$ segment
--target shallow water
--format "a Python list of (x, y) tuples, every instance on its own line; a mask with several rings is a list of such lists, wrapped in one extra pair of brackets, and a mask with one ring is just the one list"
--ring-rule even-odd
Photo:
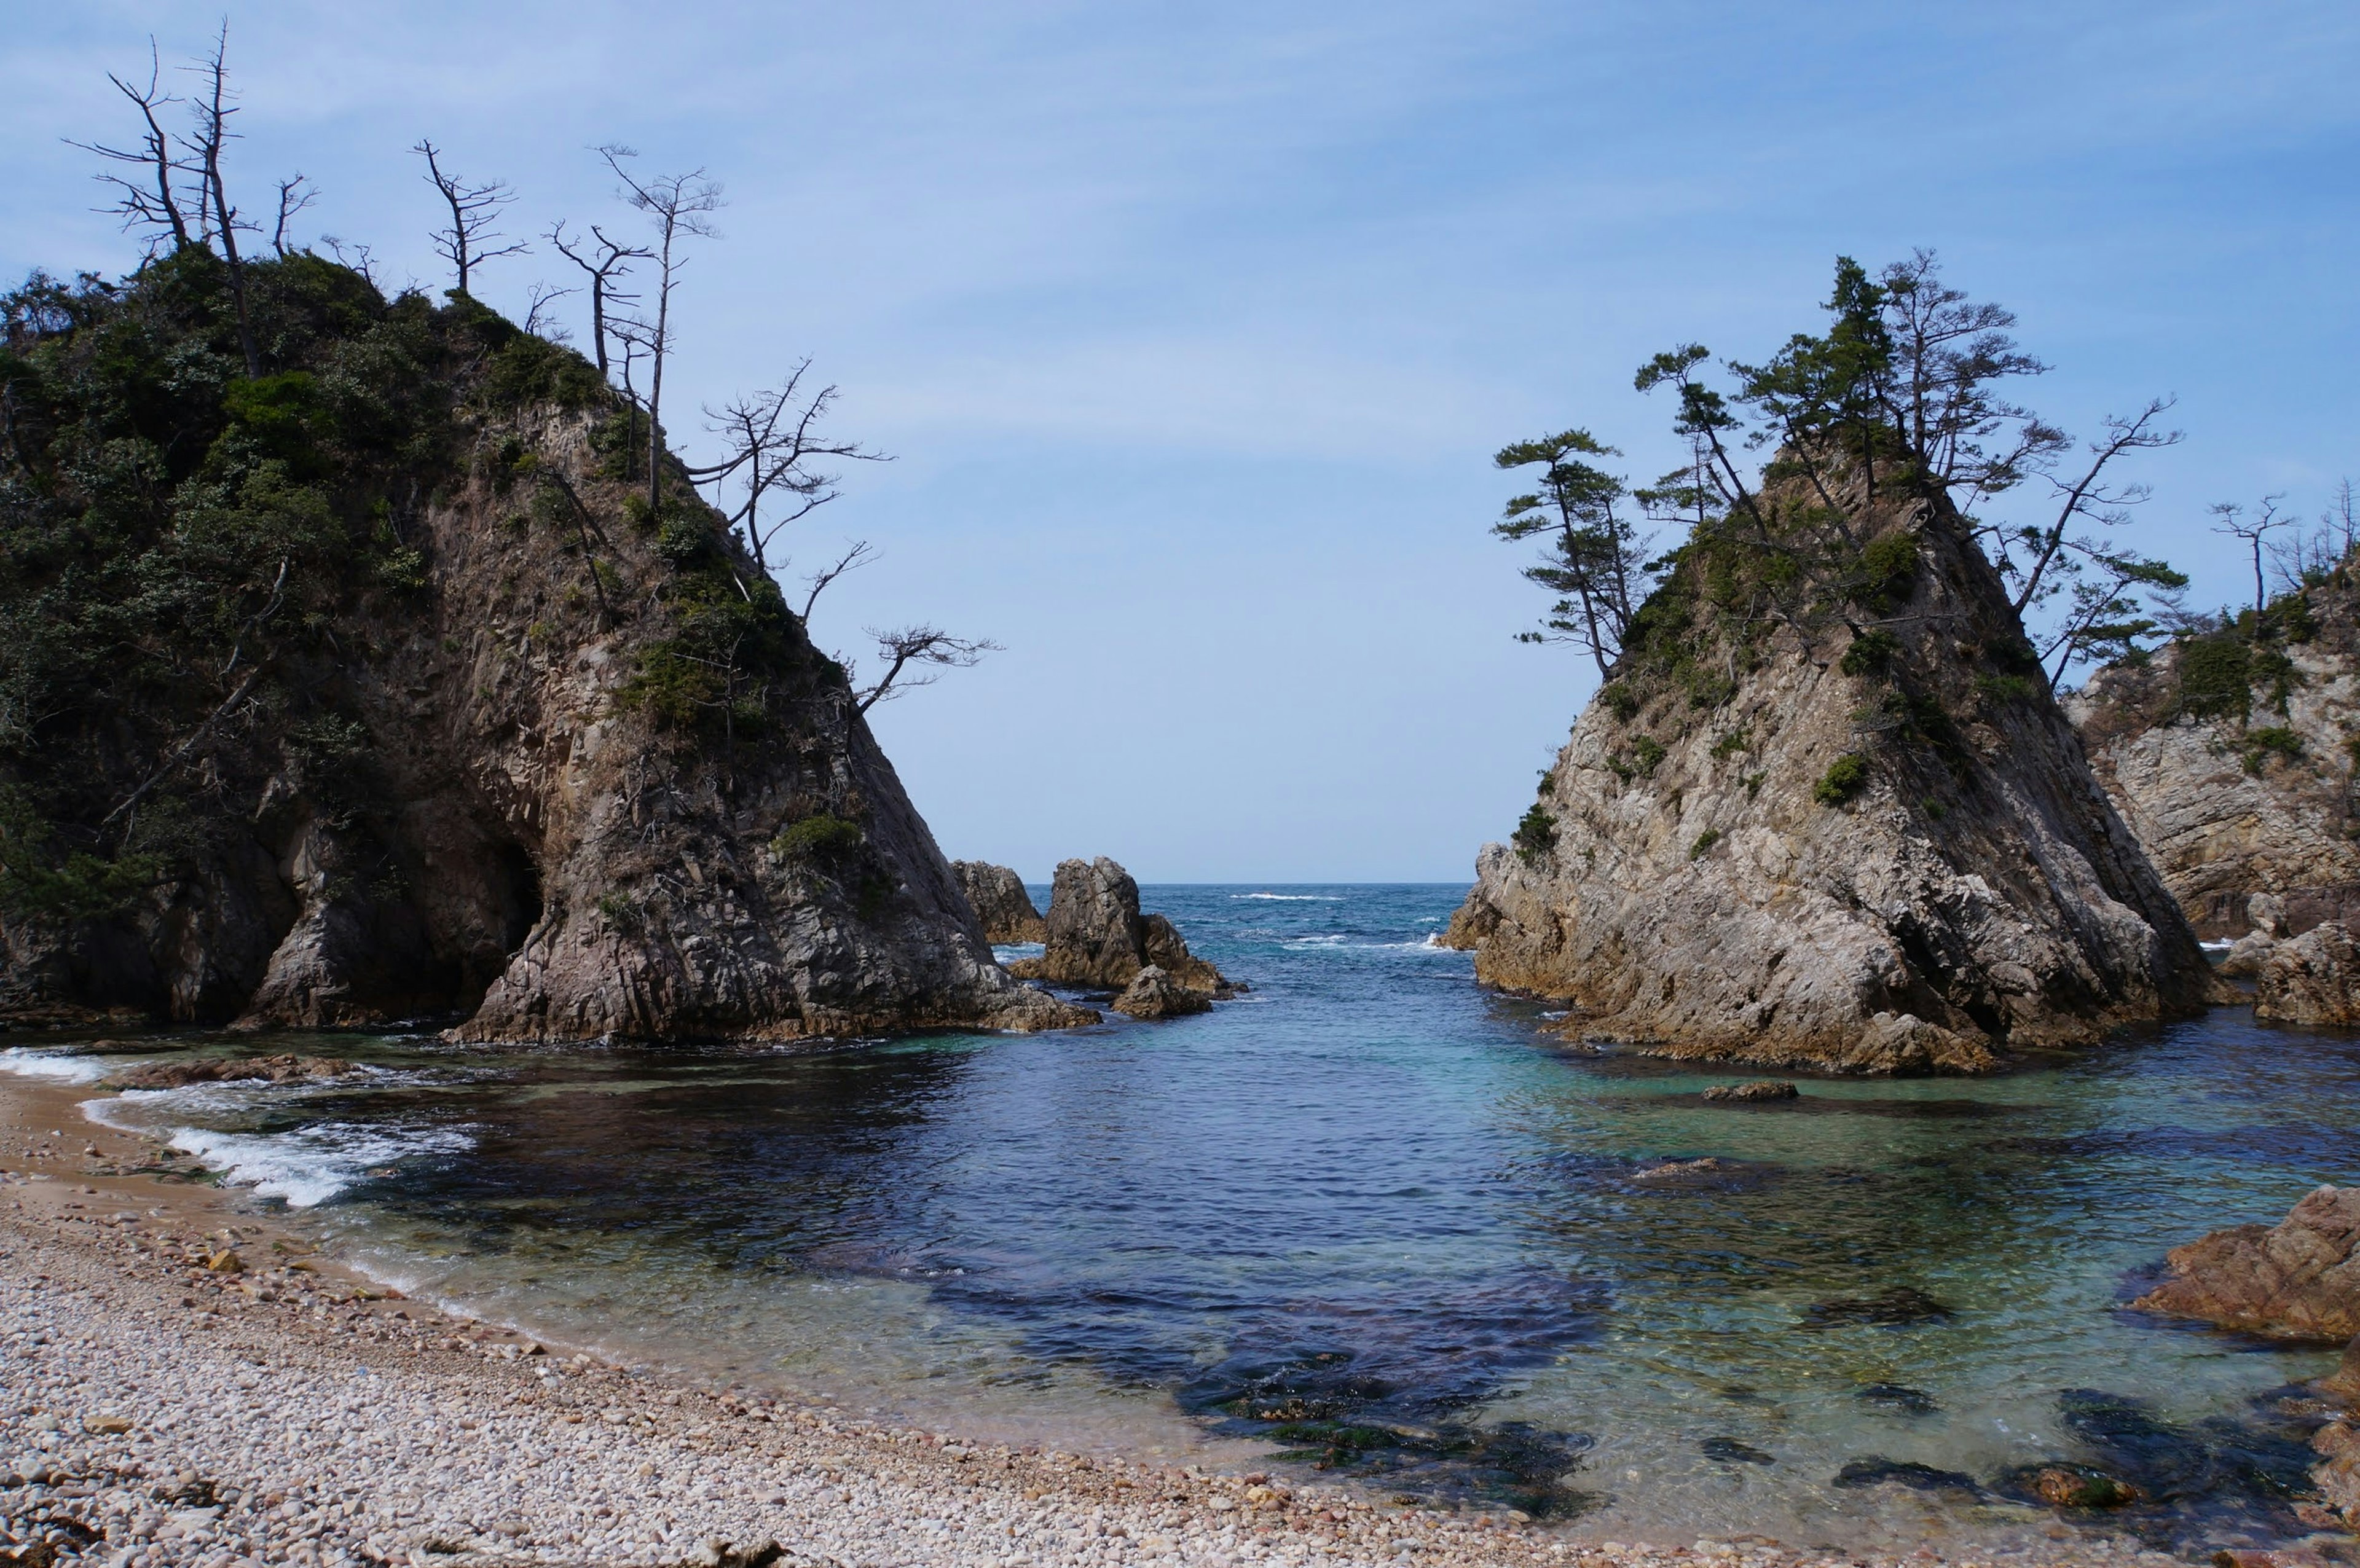
[[(782, 1381), (869, 1409), (1055, 1446), (1185, 1454), (1245, 1437), (1410, 1496), (1484, 1497), (1579, 1520), (1585, 1534), (1645, 1537), (1743, 1531), (1859, 1546), (1961, 1530), (1997, 1538), (2049, 1526), (2055, 1515), (2008, 1500), (2013, 1466), (2066, 1458), (2131, 1475), (2158, 1499), (2102, 1521), (2183, 1549), (2301, 1534), (2284, 1501), (2301, 1482), (2300, 1428), (2274, 1421), (2255, 1397), (2327, 1369), (2334, 1357), (2151, 1322), (2122, 1306), (2167, 1247), (2227, 1223), (2279, 1217), (2312, 1184), (2360, 1176), (2360, 1040), (2256, 1026), (2242, 1008), (1980, 1081), (1807, 1081), (1799, 1102), (1715, 1106), (1698, 1092), (1752, 1074), (1567, 1051), (1535, 1036), (1536, 1009), (1475, 988), (1468, 956), (1429, 947), (1458, 887), (1149, 887), (1199, 952), (1255, 989), (1203, 1018), (1028, 1037), (932, 1036), (829, 1052), (462, 1052), (417, 1038), (317, 1042), (378, 1068), (366, 1081), (311, 1088), (212, 1086), (96, 1103), (104, 1120), (158, 1131), (301, 1214), (392, 1280), (553, 1337), (750, 1382)], [(1721, 1168), (1664, 1180), (1643, 1171), (1710, 1155)]]

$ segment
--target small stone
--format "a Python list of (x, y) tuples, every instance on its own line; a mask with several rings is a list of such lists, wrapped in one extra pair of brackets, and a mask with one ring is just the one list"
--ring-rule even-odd
[(125, 1433), (132, 1430), (133, 1423), (122, 1416), (111, 1414), (102, 1414), (86, 1417), (83, 1423), (86, 1432), (99, 1435), (110, 1435)]
[(204, 1267), (210, 1272), (229, 1274), (245, 1272), (246, 1265), (234, 1250), (224, 1249), (213, 1253), (207, 1258)]

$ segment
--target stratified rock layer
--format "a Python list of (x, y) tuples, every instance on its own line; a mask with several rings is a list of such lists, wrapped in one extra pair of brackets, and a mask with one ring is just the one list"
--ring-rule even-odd
[(2345, 924), (2331, 920), (2271, 947), (2257, 968), (2255, 1012), (2257, 1018), (2305, 1024), (2340, 1026), (2360, 1025), (2360, 950)]
[(2276, 604), (2257, 637), (2249, 614), (2243, 629), (2168, 646), (2146, 662), (2101, 670), (2066, 705), (2085, 740), (2093, 771), (2201, 936), (2236, 940), (2259, 924), (2277, 935), (2300, 933), (2324, 920), (2360, 920), (2360, 802), (2352, 739), (2360, 724), (2360, 597), (2340, 572), (2337, 579)]
[(1643, 613), (1648, 633), (1577, 724), (1514, 846), (1488, 844), (1447, 941), (1476, 951), (1480, 981), (1572, 1004), (1565, 1033), (1666, 1054), (1884, 1073), (1983, 1071), (2006, 1049), (2083, 1043), (2125, 1022), (2185, 1014), (2203, 1004), (2211, 980), (2191, 930), (2088, 771), (2077, 736), (2050, 700), (1994, 572), (1946, 508), (1925, 506), (1884, 523), (1917, 539), (1905, 595), (1874, 617), (1884, 637), (1843, 667), (1849, 635), (1840, 626), (1807, 645), (1788, 628), (1745, 647), (1716, 646), (1687, 620), (1711, 587), (1677, 575)]
[(2171, 1278), (2134, 1303), (2143, 1309), (2279, 1338), (2326, 1343), (2348, 1341), (2360, 1330), (2360, 1189), (2322, 1185), (2302, 1199), (2278, 1225), (2245, 1225), (2220, 1231), (2171, 1250), (2167, 1258)]
[(1022, 977), (1076, 986), (1127, 987), (1146, 966), (1159, 967), (1177, 985), (1222, 996), (1236, 988), (1210, 964), (1191, 954), (1179, 932), (1163, 914), (1142, 915), (1137, 884), (1119, 864), (1102, 855), (1092, 861), (1071, 859), (1060, 863), (1055, 870), (1043, 956), (1010, 964), (1010, 973)]
[(950, 866), (985, 931), (987, 940), (994, 943), (1027, 943), (1045, 942), (1046, 922), (1031, 900), (1020, 877), (1012, 868), (981, 862), (954, 861)]

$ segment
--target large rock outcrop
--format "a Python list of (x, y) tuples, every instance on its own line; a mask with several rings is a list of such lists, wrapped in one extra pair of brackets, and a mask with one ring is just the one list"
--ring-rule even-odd
[(1032, 901), (1019, 875), (1011, 868), (982, 862), (953, 861), (950, 866), (988, 938), (992, 944), (1044, 942), (1047, 926)]
[(2343, 1343), (2360, 1333), (2360, 1189), (2321, 1186), (2299, 1202), (2286, 1218), (2272, 1227), (2252, 1223), (2220, 1231), (2170, 1250), (2167, 1259), (2170, 1278), (2133, 1304), (2143, 1310), (2202, 1321), (2262, 1335), (2311, 1343)]
[(1021, 977), (1069, 985), (1124, 989), (1148, 966), (1158, 967), (1173, 985), (1224, 997), (1237, 988), (1210, 964), (1191, 954), (1180, 934), (1164, 915), (1142, 914), (1137, 884), (1119, 864), (1102, 855), (1090, 862), (1069, 858), (1055, 869), (1043, 956), (1011, 964), (1010, 972)]
[[(1043, 1028), (1093, 1018), (1000, 971), (956, 879), (862, 719), (844, 670), (814, 648), (772, 584), (674, 466), (649, 505), (643, 424), (578, 356), (525, 334), (464, 298), (439, 310), (415, 294), (388, 304), (361, 277), (308, 256), (248, 267), (265, 376), (245, 379), (211, 257), (187, 252), (11, 343), (13, 384), (42, 410), (16, 437), (46, 489), (0, 485), (0, 612), (24, 657), (9, 673), (32, 724), (0, 757), (0, 1018), (136, 1010), (161, 1021), (350, 1027), (455, 1014), (461, 1040), (785, 1039), (920, 1027)], [(104, 593), (60, 598), (66, 579), (132, 584), (160, 604), (109, 682), (87, 681), (70, 660), (82, 638), (115, 647)], [(186, 397), (109, 413), (145, 354), (170, 363)], [(83, 430), (104, 415), (113, 446), (97, 458)]]
[(1691, 548), (1640, 614), (1613, 677), (1582, 714), (1512, 844), (1487, 844), (1447, 941), (1475, 950), (1480, 981), (1570, 1004), (1565, 1033), (1666, 1054), (1884, 1073), (1986, 1070), (2006, 1051), (2083, 1043), (2125, 1022), (2182, 1015), (2203, 1004), (2211, 980), (2191, 931), (2087, 768), (2079, 739), (2054, 703), (1994, 572), (1944, 502), (1881, 512), (1863, 560), (1881, 563), (1843, 615), (1803, 631), (1730, 608), (1749, 565)]
[(2360, 730), (2360, 600), (2346, 570), (2325, 583), (2279, 599), (2259, 616), (2249, 611), (2208, 634), (2174, 642), (2144, 661), (2100, 670), (2066, 704), (2085, 740), (2093, 771), (2202, 937), (2237, 939), (2256, 929), (2269, 938), (2298, 934), (2325, 920), (2360, 920), (2360, 776), (2352, 742)]
[(2348, 928), (2338, 920), (2318, 925), (2300, 935), (2273, 944), (2256, 964), (2256, 1017), (2288, 1022), (2344, 1027), (2360, 1024), (2360, 949)]

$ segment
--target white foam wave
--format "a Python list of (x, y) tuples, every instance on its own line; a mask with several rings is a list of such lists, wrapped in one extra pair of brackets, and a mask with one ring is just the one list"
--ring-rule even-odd
[(2234, 941), (2222, 940), (2220, 941), (2204, 941), (2198, 943), (2202, 949), (2208, 952), (2226, 952), (2236, 946)]
[(461, 1127), (399, 1129), (330, 1122), (272, 1134), (220, 1132), (192, 1127), (174, 1128), (169, 1142), (222, 1173), (225, 1184), (252, 1187), (259, 1196), (282, 1198), (291, 1208), (313, 1207), (366, 1178), (370, 1171), (421, 1156), (464, 1152), (475, 1145), (470, 1132)]
[(105, 1059), (76, 1056), (72, 1054), (18, 1047), (0, 1050), (0, 1070), (23, 1077), (49, 1082), (79, 1084), (94, 1083), (109, 1071)]
[(1345, 899), (1340, 896), (1304, 895), (1286, 895), (1269, 892), (1255, 892), (1247, 894), (1229, 896), (1234, 900), (1275, 901), (1313, 901), (1339, 902)]

